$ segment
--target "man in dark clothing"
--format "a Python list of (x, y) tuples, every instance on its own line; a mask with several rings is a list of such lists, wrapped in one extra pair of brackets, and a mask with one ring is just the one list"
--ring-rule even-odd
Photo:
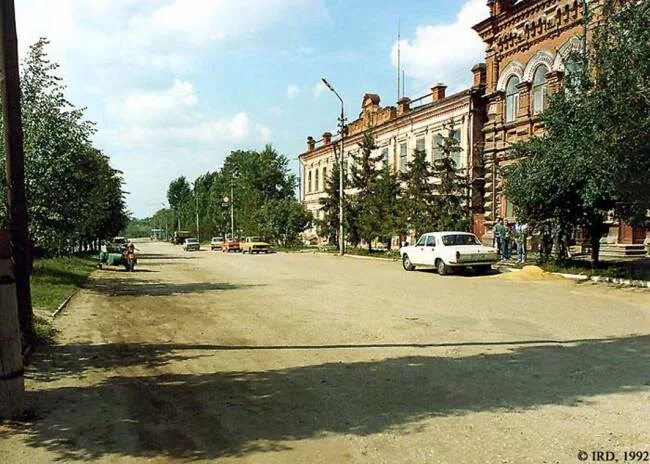
[(506, 241), (506, 231), (502, 218), (498, 217), (493, 229), (494, 239), (495, 243), (494, 244), (497, 251), (500, 255), (502, 259), (506, 259), (505, 243)]

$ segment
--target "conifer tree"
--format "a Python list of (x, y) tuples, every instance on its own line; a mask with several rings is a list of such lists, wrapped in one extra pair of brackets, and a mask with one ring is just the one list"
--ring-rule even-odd
[(372, 127), (368, 127), (364, 133), (362, 140), (359, 144), (359, 153), (352, 156), (355, 161), (351, 169), (351, 187), (354, 195), (351, 201), (351, 215), (348, 228), (350, 239), (354, 244), (357, 237), (363, 240), (367, 245), (369, 250), (372, 251), (372, 241), (380, 235), (382, 222), (381, 205), (376, 196), (377, 180), (380, 175), (379, 162), (382, 155), (372, 154), (377, 148)]
[(412, 232), (416, 237), (421, 234), (435, 229), (436, 221), (434, 210), (435, 204), (432, 165), (426, 160), (426, 151), (415, 149), (413, 160), (407, 163), (407, 171), (399, 174), (403, 189), (400, 201), (401, 215), (399, 219), (400, 229), (406, 232)]
[(435, 188), (434, 210), (437, 230), (445, 230), (468, 231), (470, 226), (468, 198), (468, 183), (466, 177), (461, 174), (454, 158), (462, 152), (460, 141), (454, 137), (454, 121), (444, 126), (444, 135), (438, 147), (441, 153), (441, 158), (435, 161), (433, 165), (434, 175), (436, 179)]

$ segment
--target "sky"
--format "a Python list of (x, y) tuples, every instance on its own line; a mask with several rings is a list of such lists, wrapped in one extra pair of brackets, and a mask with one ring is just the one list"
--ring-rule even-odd
[(269, 143), (290, 159), (291, 168), (297, 173), (297, 156), (305, 150), (308, 134), (318, 139), (325, 130), (334, 131), (339, 110), (339, 102), (319, 81), (325, 76), (345, 100), (348, 120), (357, 118), (364, 93), (379, 93), (383, 105), (393, 105), (397, 98), (396, 70), (397, 28), (401, 25), (401, 60), (405, 76), (405, 94), (412, 98), (426, 94), (434, 83), (445, 82), (450, 92), (471, 86), (471, 66), (484, 60), (484, 46), (471, 26), (488, 16), (485, 0), (16, 0), (19, 53), (24, 58), (29, 46), (42, 36), (50, 39), (49, 57), (60, 65), (59, 73), (67, 87), (67, 97), (75, 106), (86, 107), (87, 118), (98, 124), (94, 142), (124, 174), (128, 208), (137, 217), (146, 217), (165, 205), (168, 182), (183, 174), (192, 182), (198, 175), (219, 169), (229, 152), (236, 149), (260, 149)]

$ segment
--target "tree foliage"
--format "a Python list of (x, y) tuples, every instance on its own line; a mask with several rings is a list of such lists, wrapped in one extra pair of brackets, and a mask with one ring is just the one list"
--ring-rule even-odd
[(435, 230), (436, 222), (435, 207), (436, 203), (433, 179), (434, 172), (432, 166), (427, 160), (425, 151), (416, 149), (412, 160), (408, 162), (406, 172), (401, 173), (400, 176), (403, 186), (400, 202), (401, 215), (400, 219), (401, 229), (405, 232), (411, 231), (417, 236), (425, 232)]
[[(22, 116), (24, 137), (26, 190), (30, 220), (29, 224), (30, 232), (37, 244), (45, 253), (56, 254), (67, 253), (80, 248), (96, 245), (97, 241), (118, 233), (126, 224), (128, 220), (122, 187), (123, 183), (121, 173), (111, 167), (107, 156), (93, 146), (91, 139), (95, 131), (94, 124), (85, 119), (84, 109), (75, 107), (64, 97), (65, 87), (57, 73), (58, 65), (50, 61), (45, 50), (49, 42), (42, 37), (31, 47), (21, 70)], [(4, 146), (0, 145), (0, 168), (3, 172), (2, 179), (2, 197), (6, 198), (6, 185), (4, 179)], [(0, 222), (7, 223), (6, 205), (3, 201)]]
[[(284, 244), (290, 243), (312, 223), (311, 213), (294, 197), (298, 179), (290, 171), (287, 158), (269, 145), (260, 151), (248, 150), (235, 150), (227, 156), (221, 169), (200, 175), (191, 186), (185, 177), (174, 179), (169, 185), (167, 197), (170, 207), (154, 213), (153, 220), (177, 228), (180, 217), (180, 228), (197, 232), (204, 238), (214, 235), (228, 235), (231, 229), (230, 206), (234, 201), (234, 226), (236, 235), (247, 236), (259, 236)], [(200, 230), (196, 231), (195, 219), (198, 212)]]
[(454, 137), (454, 126), (453, 122), (444, 127), (444, 135), (439, 147), (442, 157), (433, 164), (434, 175), (437, 181), (434, 187), (435, 194), (433, 204), (436, 226), (436, 230), (444, 230), (465, 231), (469, 230), (471, 224), (468, 197), (468, 185), (467, 178), (460, 174), (453, 156), (462, 152), (460, 141)]
[(369, 250), (372, 250), (372, 241), (380, 235), (382, 223), (381, 209), (381, 202), (377, 195), (377, 182), (380, 175), (379, 162), (382, 156), (373, 154), (377, 148), (372, 128), (368, 127), (363, 134), (362, 140), (359, 144), (359, 153), (353, 155), (354, 162), (351, 168), (351, 189), (354, 193), (350, 203), (350, 219), (348, 229), (348, 233), (354, 244), (356, 236), (365, 242)]

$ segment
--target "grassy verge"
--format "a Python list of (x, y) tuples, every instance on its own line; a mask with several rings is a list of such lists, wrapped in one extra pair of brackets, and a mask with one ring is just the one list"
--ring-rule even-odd
[(40, 343), (48, 343), (53, 341), (56, 334), (56, 330), (51, 323), (50, 315), (72, 292), (83, 284), (92, 270), (97, 267), (97, 259), (90, 254), (70, 257), (44, 258), (35, 261), (31, 280), (32, 300), (34, 311), (34, 326), (37, 338)]
[[(376, 250), (370, 251), (366, 248), (348, 247), (345, 250), (346, 254), (358, 256), (365, 256), (378, 258), (391, 259), (395, 260), (400, 258), (399, 253), (397, 249), (389, 250)], [(324, 250), (326, 252), (330, 252), (334, 254), (338, 254), (339, 250), (334, 248), (330, 249)]]
[(601, 262), (597, 268), (591, 268), (590, 263), (586, 261), (575, 261), (564, 263), (548, 263), (541, 266), (545, 271), (593, 276), (599, 276), (637, 280), (650, 280), (650, 259), (639, 260), (626, 262)]

